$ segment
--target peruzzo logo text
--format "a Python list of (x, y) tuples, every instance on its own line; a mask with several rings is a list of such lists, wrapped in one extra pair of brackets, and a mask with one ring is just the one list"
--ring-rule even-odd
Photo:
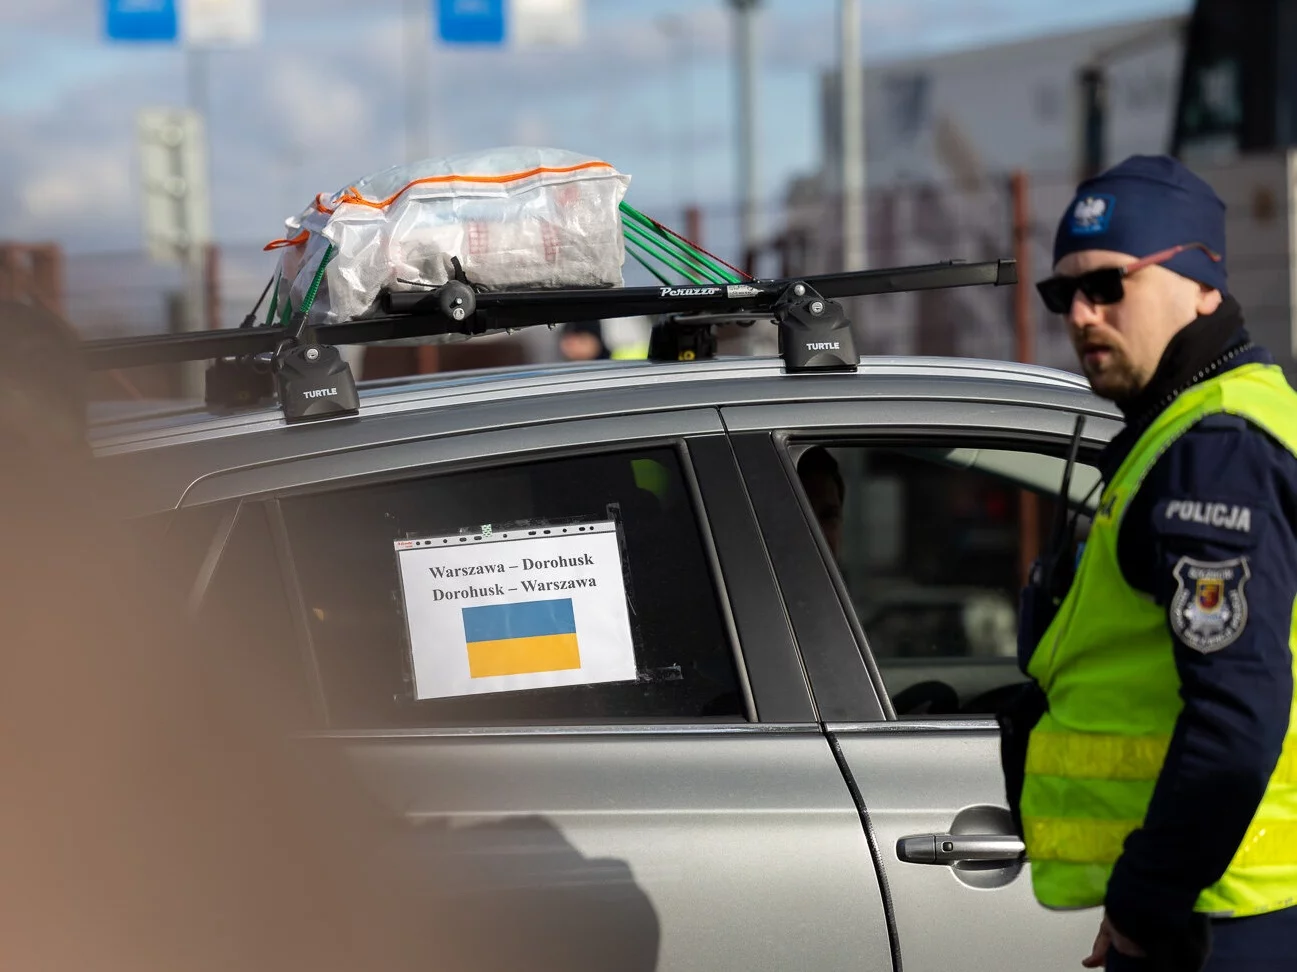
[(722, 293), (721, 287), (697, 287), (693, 288), (664, 287), (660, 289), (660, 297), (674, 297), (717, 296)]

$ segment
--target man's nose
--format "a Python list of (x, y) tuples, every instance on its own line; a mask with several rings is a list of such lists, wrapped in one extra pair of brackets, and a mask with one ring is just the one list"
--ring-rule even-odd
[(1102, 314), (1098, 306), (1091, 301), (1078, 289), (1073, 297), (1067, 317), (1069, 325), (1073, 330), (1081, 330), (1102, 322)]

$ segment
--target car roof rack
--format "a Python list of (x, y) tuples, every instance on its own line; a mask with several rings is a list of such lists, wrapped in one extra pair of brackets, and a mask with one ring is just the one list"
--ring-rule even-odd
[(341, 322), (310, 325), (300, 311), (285, 325), (257, 325), (251, 313), (239, 328), (84, 341), (81, 346), (87, 367), (95, 371), (215, 359), (206, 376), (207, 406), (220, 410), (258, 405), (277, 396), (288, 423), (358, 413), (359, 399), (349, 366), (336, 349), (341, 346), (452, 335), (471, 336), (535, 326), (639, 316), (657, 317), (650, 343), (649, 360), (691, 361), (713, 357), (716, 344), (712, 327), (723, 324), (750, 325), (766, 319), (779, 330), (779, 352), (789, 373), (854, 371), (859, 362), (849, 321), (839, 299), (983, 285), (1007, 286), (1017, 282), (1016, 262), (1007, 259), (976, 263), (952, 262), (729, 284), (480, 292), (462, 279), (423, 291), (384, 291), (373, 313)]

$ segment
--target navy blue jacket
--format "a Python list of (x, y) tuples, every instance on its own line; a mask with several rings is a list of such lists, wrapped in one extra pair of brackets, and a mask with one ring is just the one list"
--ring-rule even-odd
[[(1297, 581), (1297, 458), (1259, 428), (1236, 416), (1216, 415), (1197, 423), (1158, 459), (1124, 516), (1118, 539), (1118, 563), (1127, 582), (1167, 609), (1184, 704), (1143, 826), (1129, 837), (1109, 883), (1106, 905), (1113, 924), (1138, 942), (1175, 934), (1189, 922), (1198, 893), (1221, 878), (1244, 837), (1279, 758), (1293, 703), (1293, 666), (1289, 643)], [(1209, 564), (1236, 561), (1246, 564), (1245, 583), (1230, 585), (1225, 594), (1240, 593), (1247, 614), (1223, 633), (1210, 637), (1176, 611), (1175, 598), (1185, 576), (1185, 558)], [(1105, 480), (1111, 478), (1153, 416), (1126, 427), (1105, 450), (1099, 463)], [(1274, 363), (1268, 352), (1252, 347), (1241, 330), (1227, 349), (1233, 354), (1216, 374), (1251, 362)], [(1284, 915), (1293, 956), (1297, 959), (1297, 908)]]

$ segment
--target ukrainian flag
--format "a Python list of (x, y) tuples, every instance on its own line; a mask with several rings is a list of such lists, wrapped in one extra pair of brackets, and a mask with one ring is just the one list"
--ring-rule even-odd
[(462, 608), (471, 678), (481, 678), (574, 670), (581, 668), (572, 599), (561, 599)]

